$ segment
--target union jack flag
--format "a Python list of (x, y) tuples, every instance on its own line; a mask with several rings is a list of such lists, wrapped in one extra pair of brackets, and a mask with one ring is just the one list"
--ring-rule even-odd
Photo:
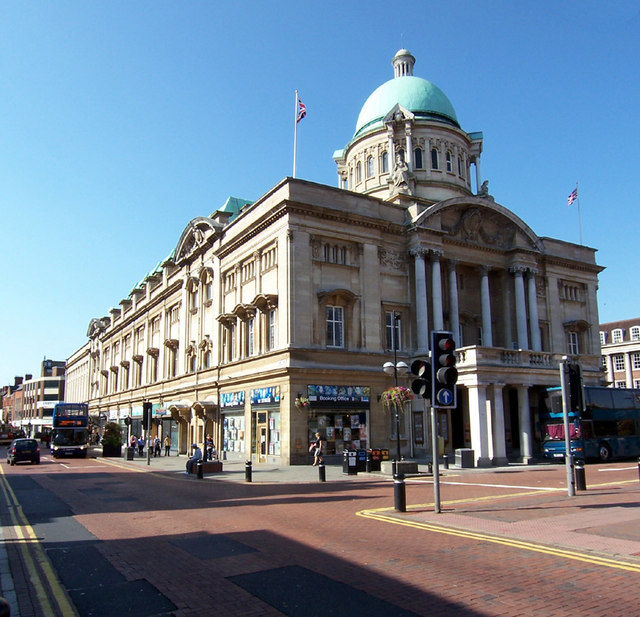
[(296, 123), (299, 123), (306, 115), (306, 107), (302, 101), (298, 98), (298, 110)]
[(577, 188), (573, 190), (568, 197), (568, 205), (570, 206), (578, 197), (578, 192)]

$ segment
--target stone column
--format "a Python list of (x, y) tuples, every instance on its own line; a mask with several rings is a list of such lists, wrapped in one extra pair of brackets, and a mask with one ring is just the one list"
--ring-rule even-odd
[(503, 305), (502, 324), (503, 322), (502, 334), (504, 338), (503, 347), (511, 349), (513, 345), (512, 318), (512, 291), (510, 277), (508, 272), (504, 270), (502, 278), (503, 298)]
[(476, 183), (476, 194), (478, 194), (480, 190), (481, 186), (481, 182), (480, 155), (478, 155), (475, 160)]
[(416, 297), (415, 296), (416, 317), (417, 339), (417, 349), (416, 351), (418, 355), (427, 355), (429, 347), (428, 342), (429, 338), (428, 333), (428, 313), (425, 263), (424, 256), (426, 251), (420, 248), (409, 251), (414, 258)]
[(457, 273), (456, 268), (459, 260), (449, 260), (448, 263), (449, 287), (449, 303), (450, 325), (457, 346), (461, 345), (460, 336), (459, 309), (457, 277)]
[(633, 361), (632, 355), (629, 351), (624, 354), (625, 370), (625, 379), (627, 388), (634, 388), (633, 381), (633, 368), (632, 359)]
[(442, 251), (431, 250), (432, 276), (432, 292), (433, 314), (433, 324), (434, 330), (442, 330), (444, 326), (443, 319), (442, 289), (441, 276), (441, 268), (440, 259), (442, 255)]
[(613, 361), (613, 357), (614, 356), (610, 355), (605, 356), (606, 360), (606, 375), (607, 381), (613, 384), (615, 380), (614, 378)]
[(517, 336), (517, 341), (519, 349), (529, 349), (527, 329), (526, 307), (525, 302), (525, 294), (523, 276), (523, 267), (515, 267), (511, 269), (514, 274), (514, 288), (516, 304)]
[(532, 447), (531, 428), (531, 423), (528, 386), (524, 385), (517, 386), (518, 398), (518, 407), (520, 430), (520, 449), (522, 462), (528, 462), (531, 458)]
[(412, 173), (414, 168), (413, 161), (413, 155), (412, 138), (410, 122), (405, 124), (405, 142), (406, 154), (405, 161), (409, 169)]
[(489, 441), (488, 436), (486, 386), (479, 384), (473, 384), (468, 386), (469, 403), (469, 412), (471, 436), (471, 446), (474, 451), (475, 463), (477, 467), (485, 467), (490, 465), (491, 461), (489, 455)]
[(535, 280), (536, 271), (531, 269), (528, 271), (528, 298), (530, 331), (531, 349), (534, 351), (541, 351), (542, 349), (539, 322), (537, 298), (536, 279)]
[(492, 463), (495, 465), (506, 465), (508, 462), (506, 451), (505, 427), (503, 397), (503, 390), (504, 384), (494, 384), (491, 401), (492, 405), (492, 436), (493, 450)]
[(489, 283), (489, 274), (490, 268), (487, 266), (480, 266), (481, 276), (481, 296), (482, 318), (482, 326), (483, 330), (482, 343), (484, 347), (493, 347), (492, 322)]

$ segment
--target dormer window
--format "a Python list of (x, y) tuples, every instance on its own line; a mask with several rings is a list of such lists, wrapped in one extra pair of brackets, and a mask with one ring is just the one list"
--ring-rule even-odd
[(619, 343), (623, 342), (623, 330), (621, 329), (614, 329), (612, 332), (612, 342), (615, 343)]
[(630, 328), (630, 340), (633, 341), (640, 341), (640, 326), (634, 326)]

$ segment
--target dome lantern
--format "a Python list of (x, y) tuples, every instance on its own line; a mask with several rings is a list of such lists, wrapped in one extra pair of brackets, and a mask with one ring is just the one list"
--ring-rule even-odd
[(394, 78), (409, 76), (413, 76), (413, 67), (415, 63), (415, 58), (407, 49), (401, 49), (395, 55), (392, 62), (394, 69)]

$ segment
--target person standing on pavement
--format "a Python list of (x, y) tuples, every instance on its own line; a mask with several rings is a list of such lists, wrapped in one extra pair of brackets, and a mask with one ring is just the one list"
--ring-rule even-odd
[(160, 439), (157, 435), (154, 440), (154, 457), (160, 457), (161, 455), (161, 443)]
[(137, 441), (138, 448), (138, 452), (139, 456), (143, 456), (144, 454), (144, 448), (145, 444), (144, 440), (142, 436), (140, 436)]
[(165, 456), (170, 456), (171, 440), (170, 436), (166, 435), (164, 439)]
[(205, 448), (206, 456), (206, 460), (212, 461), (214, 456), (215, 446), (211, 435), (207, 435), (206, 439)]
[(323, 450), (323, 440), (321, 434), (317, 431), (315, 434), (315, 441), (313, 441), (310, 447), (310, 452), (313, 452), (314, 456), (313, 466), (316, 466), (323, 462), (323, 458), (322, 454)]
[(191, 475), (194, 466), (197, 462), (202, 460), (203, 456), (202, 450), (198, 446), (196, 442), (192, 444), (193, 453), (192, 457), (187, 461), (186, 466), (186, 473)]
[(131, 449), (132, 447), (135, 453), (137, 446), (137, 439), (135, 435), (133, 434), (132, 434), (129, 441)]

